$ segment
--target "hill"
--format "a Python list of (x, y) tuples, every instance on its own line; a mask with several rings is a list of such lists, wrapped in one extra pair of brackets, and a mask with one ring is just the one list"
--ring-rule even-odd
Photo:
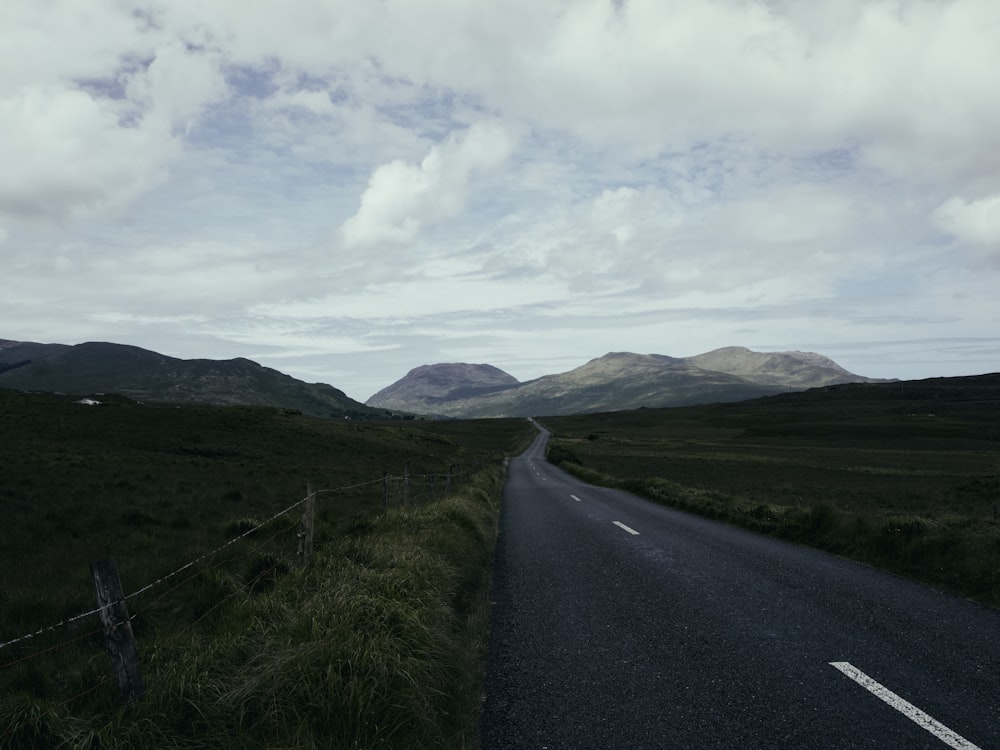
[(743, 347), (726, 347), (703, 354), (687, 358), (687, 362), (703, 369), (723, 372), (741, 377), (759, 384), (779, 386), (783, 389), (804, 389), (850, 382), (879, 382), (875, 379), (861, 377), (849, 372), (827, 357), (816, 353), (796, 351), (765, 353), (755, 352)]
[(198, 359), (182, 360), (137, 347), (103, 342), (90, 342), (73, 346), (0, 340), (0, 388), (85, 394), (116, 393), (141, 401), (187, 404), (245, 405), (272, 406), (296, 410), (311, 416), (365, 418), (385, 418), (388, 412), (363, 405), (332, 386), (319, 383), (309, 384), (245, 358), (222, 360)]
[(520, 383), (502, 371), (488, 365), (426, 365), (411, 371), (402, 379), (368, 399), (369, 406), (459, 418), (552, 415), (614, 411), (644, 407), (668, 407), (743, 400), (777, 393), (849, 382), (876, 382), (870, 378), (854, 375), (822, 355), (806, 352), (757, 353), (743, 347), (728, 347), (686, 359), (656, 354), (609, 353), (570, 371)]
[(485, 364), (450, 363), (449, 364), (425, 365), (413, 369), (402, 379), (378, 392), (369, 399), (370, 406), (376, 403), (382, 408), (408, 411), (413, 404), (419, 404), (423, 407), (460, 400), (479, 397), (518, 386), (520, 381), (498, 368)]

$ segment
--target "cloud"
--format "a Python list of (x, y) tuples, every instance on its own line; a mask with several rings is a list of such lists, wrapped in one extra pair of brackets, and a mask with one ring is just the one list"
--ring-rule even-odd
[(634, 237), (635, 231), (632, 223), (630, 207), (638, 193), (636, 189), (628, 187), (621, 187), (616, 189), (606, 189), (593, 201), (592, 217), (595, 224), (614, 236), (619, 246), (624, 246)]
[(932, 214), (932, 219), (937, 226), (962, 241), (983, 246), (1000, 251), (1000, 193), (975, 200), (967, 200), (957, 196), (949, 199), (939, 206)]
[(342, 236), (349, 246), (387, 242), (400, 243), (412, 240), (424, 225), (459, 214), (466, 203), (470, 179), (474, 173), (494, 169), (506, 160), (512, 147), (511, 140), (501, 127), (494, 124), (477, 123), (464, 132), (461, 137), (452, 136), (442, 144), (434, 146), (418, 166), (398, 159), (376, 168), (362, 197), (359, 210), (342, 225)]
[(164, 166), (178, 153), (178, 144), (171, 136), (155, 128), (122, 126), (115, 102), (100, 100), (84, 91), (58, 87), (26, 89), (14, 96), (0, 99), (0, 162), (5, 166), (0, 172), (0, 212), (13, 215), (63, 218), (122, 204), (150, 185), (162, 179)]
[[(502, 3), (312, 0), (263, 3), (196, 0), (44, 3), (0, 1), (0, 310), (8, 338), (101, 338), (210, 357), (254, 353), (308, 369), (381, 387), (419, 362), (446, 356), (552, 372), (613, 348), (686, 355), (721, 345), (873, 352), (864, 342), (989, 335), (996, 327), (994, 262), (969, 264), (970, 257), (997, 257), (1000, 184), (1000, 99), (994, 94), (1000, 5), (992, 0), (627, 0), (512, 0)], [(934, 374), (928, 362), (902, 373), (889, 361), (878, 375)], [(382, 352), (372, 360), (344, 359), (361, 350)]]
[(205, 106), (225, 95), (226, 88), (217, 59), (203, 51), (194, 51), (175, 41), (152, 52), (148, 64), (117, 60), (109, 70), (93, 72), (96, 78), (26, 83), (0, 96), (0, 202), (0, 213), (27, 218), (43, 217), (59, 221), (121, 207), (164, 180), (171, 165), (181, 156), (184, 145), (176, 130), (187, 133)]
[(751, 242), (769, 246), (794, 245), (799, 248), (808, 247), (815, 250), (835, 244), (852, 235), (856, 220), (855, 198), (834, 186), (806, 183), (790, 183), (768, 189), (760, 194), (741, 196), (731, 202), (726, 210), (733, 234)]
[(208, 103), (217, 101), (227, 94), (227, 86), (220, 69), (219, 54), (211, 50), (193, 49), (181, 42), (174, 41), (156, 50), (154, 59), (146, 66), (127, 77), (126, 92), (132, 106), (140, 111), (142, 120), (151, 127), (159, 127), (168, 131), (174, 127), (189, 132), (194, 121)]

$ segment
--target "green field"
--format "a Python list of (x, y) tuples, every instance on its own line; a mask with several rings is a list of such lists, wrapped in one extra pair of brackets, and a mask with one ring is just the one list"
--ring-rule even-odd
[(880, 384), (852, 384), (731, 404), (547, 418), (540, 420), (555, 433), (548, 456), (591, 481), (630, 489), (660, 502), (862, 560), (1000, 607), (1000, 374), (987, 376)]
[[(502, 457), (520, 452), (535, 433), (525, 420), (377, 423), (319, 419), (273, 408), (142, 405), (119, 397), (98, 396), (101, 406), (77, 405), (78, 397), (0, 391), (0, 508), (0, 643), (16, 642), (0, 649), (0, 747), (257, 747), (449, 747), (474, 735), (473, 656), (481, 646), (485, 623), (481, 608), (503, 474)], [(122, 712), (96, 616), (63, 622), (96, 606), (88, 564), (109, 557), (117, 561), (138, 645), (148, 696), (135, 711)], [(297, 567), (298, 532), (307, 484), (318, 490), (315, 562), (305, 571)], [(412, 684), (427, 669), (425, 685)], [(289, 703), (279, 693), (299, 696)]]

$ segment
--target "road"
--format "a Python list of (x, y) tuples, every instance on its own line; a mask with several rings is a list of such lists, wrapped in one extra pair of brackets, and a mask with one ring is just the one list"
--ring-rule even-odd
[(483, 749), (744, 748), (929, 748), (1000, 749), (1000, 612), (831, 556), (666, 508), (626, 493), (585, 484), (544, 461), (544, 430), (526, 453), (510, 462), (496, 553), (489, 657), (480, 730)]

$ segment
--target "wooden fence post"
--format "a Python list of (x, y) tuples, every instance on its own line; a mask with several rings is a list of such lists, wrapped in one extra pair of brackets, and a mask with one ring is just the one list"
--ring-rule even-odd
[(450, 495), (451, 489), (452, 476), (454, 465), (449, 465), (447, 474), (446, 479), (446, 485), (445, 492), (446, 496)]
[(139, 669), (139, 657), (116, 564), (113, 558), (91, 563), (90, 568), (106, 640), (106, 648), (117, 676), (124, 704), (132, 707), (143, 697), (144, 689)]
[(410, 462), (406, 462), (404, 469), (403, 505), (408, 507), (410, 500)]
[(313, 547), (315, 512), (315, 493), (311, 482), (307, 486), (307, 494), (305, 500), (305, 505), (302, 517), (302, 527), (299, 535), (299, 545), (298, 556), (300, 565), (304, 567), (308, 565), (311, 559)]
[(389, 472), (384, 470), (383, 473), (383, 506), (384, 510), (388, 510), (389, 506)]

